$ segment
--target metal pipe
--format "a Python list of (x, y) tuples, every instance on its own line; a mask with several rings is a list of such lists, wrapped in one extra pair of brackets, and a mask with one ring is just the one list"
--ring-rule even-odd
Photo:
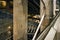
[(44, 13), (43, 15), (40, 22), (34, 35), (32, 40), (35, 40), (37, 34), (39, 29), (40, 28), (45, 15)]

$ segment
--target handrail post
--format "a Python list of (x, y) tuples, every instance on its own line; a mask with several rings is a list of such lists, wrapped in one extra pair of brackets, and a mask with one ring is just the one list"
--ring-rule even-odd
[(45, 15), (44, 13), (43, 15), (40, 22), (34, 35), (32, 40), (35, 40), (37, 34), (39, 29), (40, 28)]

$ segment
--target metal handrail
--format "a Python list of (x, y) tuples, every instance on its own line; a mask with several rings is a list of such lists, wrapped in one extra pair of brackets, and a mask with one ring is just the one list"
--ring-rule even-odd
[(36, 37), (39, 29), (40, 28), (45, 15), (44, 13), (39, 24), (34, 35), (32, 40), (35, 40)]
[(44, 40), (44, 39), (49, 31), (51, 27), (53, 27), (55, 23), (55, 22), (60, 15), (60, 12), (54, 19), (51, 23), (40, 35), (37, 39), (38, 40)]

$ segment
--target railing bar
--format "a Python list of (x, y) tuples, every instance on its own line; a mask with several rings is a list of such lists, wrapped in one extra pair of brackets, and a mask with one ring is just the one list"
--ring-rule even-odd
[(51, 23), (43, 32), (37, 39), (38, 40), (42, 40), (44, 36), (44, 34), (45, 36), (47, 32), (48, 34), (48, 30), (52, 27), (52, 24), (53, 26), (55, 22), (60, 15), (60, 12), (54, 19)]
[(40, 28), (45, 15), (43, 13), (43, 15), (40, 22), (34, 35), (32, 40), (35, 40), (37, 34), (39, 29)]

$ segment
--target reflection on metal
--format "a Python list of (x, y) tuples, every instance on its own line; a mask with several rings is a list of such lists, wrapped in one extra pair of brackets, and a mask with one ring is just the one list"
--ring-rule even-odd
[(40, 22), (34, 35), (32, 40), (35, 40), (36, 37), (39, 29), (40, 28), (45, 15), (44, 13), (43, 15)]
[(55, 12), (56, 8), (56, 0), (53, 0), (53, 10), (54, 16), (56, 16)]
[(54, 10), (57, 11), (59, 11), (59, 9)]

